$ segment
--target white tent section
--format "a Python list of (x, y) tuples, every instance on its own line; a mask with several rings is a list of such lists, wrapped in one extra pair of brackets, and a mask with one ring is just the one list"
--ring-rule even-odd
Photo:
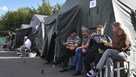
[(44, 25), (46, 18), (49, 16), (35, 14), (32, 18), (31, 22), (30, 23), (31, 27), (32, 25), (32, 31), (33, 39), (32, 37), (34, 47), (38, 48), (39, 52), (42, 52), (43, 46), (43, 42), (45, 39), (45, 23)]
[(21, 29), (26, 29), (31, 28), (31, 25), (27, 24), (22, 24), (21, 27)]
[(32, 19), (30, 23), (31, 27), (32, 25), (32, 32), (33, 32), (37, 31), (40, 26), (41, 26), (42, 32), (42, 37), (44, 40), (45, 34), (45, 29), (44, 25), (45, 19), (49, 16), (35, 14), (32, 18)]
[(131, 16), (129, 15), (133, 12), (131, 11), (135, 11), (132, 9), (136, 9), (136, 0), (113, 0), (113, 5), (115, 17), (115, 20), (119, 22), (123, 23), (122, 27), (125, 31), (127, 33), (128, 37), (130, 40), (132, 45), (131, 48), (129, 60), (130, 62), (131, 77), (133, 77), (132, 73), (133, 74), (136, 74), (136, 32), (134, 28), (135, 27), (132, 23)]

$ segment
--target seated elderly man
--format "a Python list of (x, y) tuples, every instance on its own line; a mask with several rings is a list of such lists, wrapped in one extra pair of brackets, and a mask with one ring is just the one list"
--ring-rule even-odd
[(111, 70), (110, 66), (114, 65), (113, 64), (111, 60), (108, 59), (110, 58), (116, 61), (126, 61), (127, 59), (127, 54), (126, 50), (130, 47), (130, 42), (127, 38), (127, 36), (123, 29), (121, 28), (121, 24), (119, 22), (115, 22), (112, 27), (113, 35), (112, 40), (112, 44), (110, 45), (106, 45), (109, 46), (109, 49), (106, 50), (99, 61), (96, 67), (99, 71), (100, 70), (104, 67), (105, 64), (109, 66), (108, 77), (111, 77), (112, 74), (111, 73), (112, 70)]
[(25, 39), (24, 43), (24, 47), (28, 49), (31, 49), (31, 40), (27, 37), (29, 36), (25, 36), (24, 41)]
[[(68, 71), (71, 65), (69, 67), (69, 61), (71, 57), (72, 57), (75, 52), (74, 52), (76, 48), (76, 46), (77, 48), (80, 43), (80, 39), (76, 32), (72, 32), (71, 34), (70, 32), (70, 35), (67, 39), (65, 43), (63, 44), (64, 46), (64, 50), (65, 48), (64, 54), (62, 60), (63, 58), (63, 69), (59, 71), (62, 72)], [(71, 62), (72, 64), (72, 61)]]
[(86, 51), (86, 47), (87, 49), (86, 45), (89, 39), (90, 33), (89, 29), (87, 27), (83, 27), (81, 28), (82, 34), (82, 41), (81, 46), (76, 48), (74, 57), (74, 61), (72, 65), (74, 65), (72, 67), (75, 71), (74, 75), (73, 73), (74, 76), (79, 75), (81, 74), (83, 63), (83, 55)]
[[(103, 26), (99, 25), (98, 25), (96, 29), (96, 33), (92, 34), (91, 35), (90, 37), (89, 31), (83, 31), (82, 34), (83, 37), (82, 46), (77, 48), (75, 53), (75, 57), (73, 58), (75, 58), (75, 62), (74, 62), (76, 73), (73, 75), (77, 76), (75, 75), (80, 75), (82, 70), (83, 62), (83, 58), (85, 61), (85, 67), (86, 71), (89, 71), (91, 69), (90, 64), (98, 60), (95, 58), (99, 57), (99, 53), (102, 53), (102, 50), (107, 48), (105, 47), (104, 43), (111, 43), (111, 40), (108, 36), (104, 35), (103, 34)], [(98, 52), (99, 51), (101, 52)]]

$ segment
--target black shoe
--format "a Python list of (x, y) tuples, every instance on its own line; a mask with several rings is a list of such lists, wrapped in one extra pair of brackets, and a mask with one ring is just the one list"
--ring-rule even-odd
[(65, 72), (69, 70), (67, 69), (63, 69), (58, 72)]
[(73, 74), (73, 76), (77, 76), (81, 75), (81, 72), (77, 72)]

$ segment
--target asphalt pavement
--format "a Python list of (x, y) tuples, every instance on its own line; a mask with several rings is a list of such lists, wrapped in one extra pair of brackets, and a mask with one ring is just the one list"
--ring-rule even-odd
[[(14, 53), (16, 52), (12, 52), (8, 51), (9, 52), (4, 53), (6, 52), (0, 52), (0, 77), (73, 77), (72, 75), (73, 71), (61, 73), (59, 71), (61, 68), (59, 66), (55, 66), (50, 64), (45, 64), (46, 61), (41, 59), (41, 58), (38, 57), (34, 58), (25, 57), (21, 58), (23, 57), (19, 57)], [(81, 77), (83, 76), (79, 76), (77, 77)]]

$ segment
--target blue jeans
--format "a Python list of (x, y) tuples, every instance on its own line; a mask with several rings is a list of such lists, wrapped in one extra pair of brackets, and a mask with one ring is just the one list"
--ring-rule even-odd
[(107, 49), (102, 56), (98, 63), (96, 68), (98, 69), (102, 69), (104, 65), (110, 57), (111, 58), (114, 60), (118, 60), (121, 61), (122, 60), (126, 61), (127, 59), (127, 54), (124, 52), (120, 52), (115, 49)]
[(73, 65), (74, 65), (76, 73), (77, 72), (81, 72), (82, 71), (83, 63), (82, 48), (76, 48), (75, 52)]
[(108, 66), (108, 77), (113, 77), (110, 75), (113, 75), (112, 70), (112, 69), (114, 69), (109, 66), (113, 66), (113, 60), (116, 61), (127, 61), (127, 54), (124, 52), (119, 52), (118, 50), (114, 49), (107, 49), (102, 56), (98, 63), (96, 67), (98, 70), (101, 70), (105, 64), (106, 65)]

